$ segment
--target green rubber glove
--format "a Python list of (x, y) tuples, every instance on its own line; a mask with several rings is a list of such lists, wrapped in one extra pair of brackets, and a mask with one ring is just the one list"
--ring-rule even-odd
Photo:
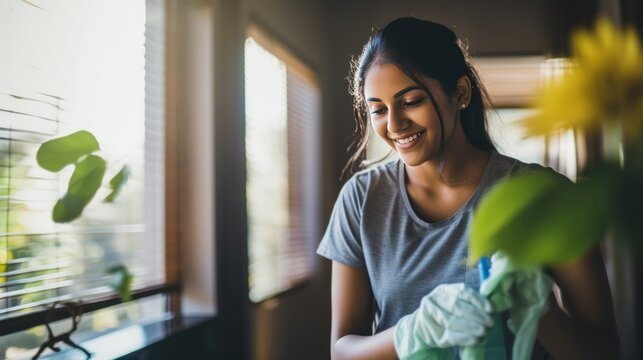
[(419, 308), (412, 313), (401, 318), (396, 325), (394, 332), (394, 342), (396, 351), (400, 359), (404, 360), (419, 359), (442, 359), (450, 358), (452, 346), (468, 346), (477, 343), (488, 331), (493, 324), (493, 320), (490, 314), (493, 309), (490, 302), (476, 291), (462, 283), (456, 284), (444, 284), (440, 285), (422, 299)]
[(553, 282), (540, 268), (524, 266), (515, 262), (503, 252), (497, 252), (491, 258), (491, 277), (481, 284), (480, 292), (489, 298), (497, 311), (510, 310), (510, 318), (508, 322), (508, 327), (515, 334), (515, 338), (512, 351), (512, 359), (530, 359), (536, 336), (539, 319), (548, 309), (550, 295), (552, 290)]

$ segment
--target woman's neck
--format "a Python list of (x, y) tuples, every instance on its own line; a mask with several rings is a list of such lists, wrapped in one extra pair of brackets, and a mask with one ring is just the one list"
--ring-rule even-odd
[(466, 186), (476, 186), (480, 180), (486, 168), (491, 154), (489, 152), (477, 149), (467, 142), (464, 146), (446, 148), (443, 155), (414, 167), (406, 166), (407, 182), (419, 187), (434, 190), (438, 187), (447, 187), (452, 188)]

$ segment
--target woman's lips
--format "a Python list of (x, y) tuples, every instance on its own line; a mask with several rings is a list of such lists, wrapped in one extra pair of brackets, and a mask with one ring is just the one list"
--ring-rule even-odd
[(409, 149), (416, 145), (426, 132), (426, 130), (425, 130), (418, 132), (408, 137), (401, 139), (393, 140), (397, 147), (401, 149)]

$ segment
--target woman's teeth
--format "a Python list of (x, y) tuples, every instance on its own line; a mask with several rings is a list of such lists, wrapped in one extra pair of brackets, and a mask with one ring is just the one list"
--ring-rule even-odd
[(394, 140), (396, 142), (400, 144), (406, 144), (411, 142), (420, 136), (422, 132), (419, 132), (407, 138)]

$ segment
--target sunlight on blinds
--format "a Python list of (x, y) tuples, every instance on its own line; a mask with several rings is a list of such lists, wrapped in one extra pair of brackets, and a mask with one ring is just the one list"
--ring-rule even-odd
[(278, 57), (251, 37), (246, 40), (245, 54), (247, 197), (250, 299), (257, 302), (290, 288), (310, 276), (313, 270), (313, 244), (318, 240), (319, 168), (319, 134), (320, 94), (319, 88), (309, 70), (289, 57), (283, 48), (277, 48)]
[[(59, 300), (90, 297), (111, 293), (106, 268), (121, 263), (126, 264), (135, 277), (135, 289), (164, 281), (163, 228), (163, 182), (155, 179), (163, 174), (163, 114), (149, 108), (162, 109), (163, 43), (163, 13), (148, 11), (145, 1), (97, 1), (71, 0), (50, 2), (9, 0), (0, 2), (0, 41), (3, 45), (3, 54), (0, 58), (0, 319)], [(109, 180), (126, 163), (132, 170), (132, 177), (113, 205), (100, 202), (110, 191), (105, 182), (80, 218), (69, 224), (55, 224), (51, 219), (51, 211), (56, 200), (65, 192), (71, 169), (55, 174), (39, 168), (35, 161), (35, 153), (42, 142), (56, 136), (65, 135), (80, 129), (92, 131), (101, 146), (100, 155), (109, 162), (105, 179)]]
[(287, 122), (286, 65), (257, 44), (253, 39), (249, 38), (245, 46), (246, 130), (247, 192), (250, 289), (250, 298), (256, 301), (274, 292), (279, 287), (280, 271), (277, 257), (287, 235), (288, 218), (288, 199)]

